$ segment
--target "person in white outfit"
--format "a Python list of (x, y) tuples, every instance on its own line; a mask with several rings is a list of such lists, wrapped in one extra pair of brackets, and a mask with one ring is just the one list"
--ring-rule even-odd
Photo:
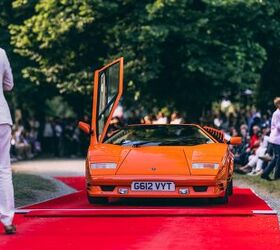
[(250, 155), (249, 158), (249, 162), (244, 166), (239, 169), (241, 172), (246, 173), (249, 175), (258, 175), (262, 174), (263, 170), (262, 169), (264, 161), (263, 162), (263, 157), (266, 155), (269, 142), (269, 136), (267, 135), (269, 131), (269, 128), (265, 127), (262, 128), (262, 133), (260, 146), (256, 149), (255, 154)]
[(12, 122), (10, 111), (4, 95), (4, 91), (11, 91), (14, 85), (12, 73), (11, 69), (10, 64), (5, 51), (0, 48), (0, 220), (4, 227), (6, 234), (12, 234), (16, 232), (16, 228), (13, 224), (14, 210), (14, 193), (12, 179), (12, 174), (10, 160), (11, 132)]
[(171, 119), (170, 124), (183, 124), (183, 119), (179, 113), (175, 111), (175, 113), (174, 111), (171, 115)]
[(152, 124), (167, 124), (168, 122), (168, 120), (164, 113), (160, 111), (161, 112), (158, 112), (157, 116), (157, 120), (152, 122), (154, 123)]

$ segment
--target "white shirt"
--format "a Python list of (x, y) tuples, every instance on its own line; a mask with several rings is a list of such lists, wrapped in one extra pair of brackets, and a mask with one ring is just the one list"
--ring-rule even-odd
[(270, 140), (269, 136), (264, 136), (264, 137), (260, 145), (260, 148), (262, 148), (266, 149), (268, 146), (269, 140)]
[(183, 119), (181, 118), (177, 118), (173, 120), (169, 123), (172, 124), (182, 124), (183, 123)]
[(280, 111), (278, 108), (273, 114), (271, 124), (270, 142), (271, 143), (275, 144), (280, 145)]
[(44, 137), (49, 137), (47, 138), (52, 137), (53, 137), (54, 133), (51, 123), (47, 122), (46, 122), (44, 127), (43, 136)]
[(154, 120), (153, 124), (167, 124), (168, 122), (167, 117), (163, 117), (159, 118), (155, 121)]
[(56, 137), (61, 137), (63, 131), (62, 127), (58, 124), (56, 124), (55, 127), (55, 133)]
[(4, 50), (0, 48), (0, 124), (8, 124), (12, 125), (12, 120), (9, 108), (6, 100), (4, 95), (4, 91), (11, 91), (13, 87), (14, 83), (13, 82), (13, 77), (9, 61), (6, 54)]

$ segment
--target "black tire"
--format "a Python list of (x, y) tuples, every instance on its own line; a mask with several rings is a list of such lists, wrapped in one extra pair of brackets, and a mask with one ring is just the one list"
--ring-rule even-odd
[(231, 179), (228, 184), (227, 191), (229, 196), (233, 195), (233, 179)]
[(214, 198), (213, 201), (214, 204), (227, 204), (228, 202), (228, 192), (226, 189), (224, 196), (222, 197)]
[(87, 197), (90, 204), (107, 204), (108, 202), (108, 198), (104, 197), (93, 197), (88, 195)]

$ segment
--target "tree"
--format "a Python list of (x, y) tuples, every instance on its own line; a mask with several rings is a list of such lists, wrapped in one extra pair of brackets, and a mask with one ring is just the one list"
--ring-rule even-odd
[(280, 70), (279, 66), (280, 60), (280, 22), (279, 18), (280, 12), (280, 2), (274, 0), (272, 1), (267, 1), (263, 9), (262, 15), (259, 15), (259, 17), (253, 25), (256, 30), (255, 35), (256, 39), (261, 45), (265, 50), (267, 54), (267, 59), (262, 69), (261, 76), (261, 80), (258, 84), (258, 89), (256, 99), (258, 106), (262, 111), (266, 111), (267, 108), (274, 108), (273, 99), (280, 94), (280, 85), (279, 81), (280, 77)]
[(27, 4), (19, 11), (15, 12), (13, 9), (11, 0), (5, 0), (0, 2), (0, 43), (1, 47), (5, 49), (10, 60), (13, 72), (15, 87), (12, 93), (6, 93), (8, 99), (11, 107), (12, 112), (13, 114), (16, 109), (20, 109), (25, 117), (29, 112), (29, 115), (35, 115), (42, 119), (44, 116), (45, 103), (44, 100), (48, 98), (57, 92), (56, 89), (44, 84), (37, 86), (35, 85), (28, 79), (23, 78), (22, 71), (23, 68), (29, 65), (32, 65), (32, 61), (28, 58), (22, 57), (14, 52), (14, 48), (15, 47), (11, 46), (10, 40), (11, 36), (8, 28), (11, 23), (19, 23), (29, 17), (33, 12), (34, 2), (36, 1), (31, 1)]
[(269, 67), (267, 57), (271, 58), (269, 48), (278, 45), (278, 36), (270, 35), (263, 42), (262, 35), (266, 34), (264, 26), (271, 24), (277, 31), (280, 26), (277, 15), (279, 7), (278, 1), (240, 0), (159, 0), (155, 1), (149, 0), (138, 1), (134, 0), (101, 1), (97, 0), (46, 1), (42, 0), (35, 2), (26, 0), (13, 2), (15, 10), (20, 11), (29, 4), (34, 4), (35, 8), (33, 14), (26, 18), (20, 23), (11, 26), (12, 43), (18, 54), (29, 59), (32, 63), (23, 69), (24, 77), (37, 84), (46, 82), (55, 86), (62, 92), (78, 92), (84, 94), (89, 94), (92, 86), (92, 71), (114, 58), (121, 56), (125, 56), (125, 78), (127, 85), (124, 101), (129, 106), (140, 104), (149, 108), (156, 106), (168, 106), (186, 112), (194, 118), (200, 115), (204, 107), (219, 99), (225, 91), (232, 93), (232, 97), (249, 87), (254, 88), (264, 81), (264, 64)]

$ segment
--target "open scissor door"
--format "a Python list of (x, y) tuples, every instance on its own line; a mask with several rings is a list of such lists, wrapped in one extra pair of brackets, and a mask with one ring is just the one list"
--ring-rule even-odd
[(122, 94), (123, 88), (123, 58), (120, 58), (98, 70), (95, 71), (94, 79), (93, 102), (93, 113), (92, 120), (93, 138), (95, 142), (102, 142), (106, 135), (113, 114), (118, 104)]

